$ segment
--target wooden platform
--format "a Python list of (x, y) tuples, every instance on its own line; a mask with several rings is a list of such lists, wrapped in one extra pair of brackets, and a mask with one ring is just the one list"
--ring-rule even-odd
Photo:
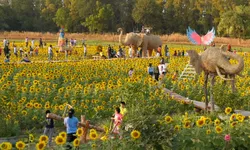
[[(170, 96), (171, 97), (175, 100), (179, 102), (183, 102), (182, 101), (186, 104), (193, 104), (195, 108), (203, 110), (205, 110), (205, 103), (203, 102), (193, 100), (187, 99), (187, 98), (180, 95), (176, 93), (175, 93), (172, 91), (165, 88), (164, 89), (166, 94), (169, 94)], [(215, 111), (219, 111), (220, 109), (216, 104), (215, 107)], [(211, 111), (211, 106), (209, 103), (208, 108), (208, 110)]]

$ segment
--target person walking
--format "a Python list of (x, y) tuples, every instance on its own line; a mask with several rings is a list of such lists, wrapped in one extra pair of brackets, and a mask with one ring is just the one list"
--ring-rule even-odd
[(6, 44), (4, 48), (4, 52), (5, 56), (10, 56), (10, 50), (8, 46), (8, 44)]
[(43, 43), (42, 38), (40, 38), (39, 43), (39, 47), (42, 48), (43, 48)]
[(110, 118), (112, 119), (114, 123), (113, 127), (112, 132), (115, 136), (118, 135), (120, 140), (121, 139), (122, 139), (121, 131), (120, 131), (121, 129), (121, 125), (123, 117), (121, 113), (120, 112), (120, 108), (118, 107), (115, 108), (115, 113), (114, 117)]
[[(76, 135), (75, 136), (77, 130), (79, 121), (78, 120), (74, 115), (75, 112), (74, 109), (71, 108), (68, 113), (68, 118), (67, 116), (64, 120), (64, 124), (66, 128), (67, 134), (67, 142), (70, 143), (72, 142), (77, 138)], [(72, 147), (70, 144), (69, 144), (68, 144), (66, 149), (68, 150), (73, 148)]]
[(13, 48), (14, 52), (14, 54), (17, 58), (18, 56), (18, 54), (16, 45), (15, 44)]
[(169, 54), (169, 49), (167, 45), (166, 44), (164, 49), (165, 51), (165, 57), (168, 57), (169, 56), (168, 52)]
[(49, 148), (52, 144), (52, 139), (54, 132), (54, 120), (50, 118), (48, 118), (48, 114), (51, 113), (50, 110), (46, 110), (46, 114), (45, 112), (46, 116), (45, 115), (46, 119), (46, 122), (44, 131), (44, 135), (48, 136), (49, 140), (48, 144)]
[(48, 59), (50, 62), (53, 58), (53, 53), (52, 46), (51, 44), (48, 48)]
[(149, 62), (148, 70), (148, 74), (152, 76), (153, 78), (154, 73), (154, 69), (151, 62), (150, 64)]
[(154, 69), (154, 72), (155, 80), (157, 80), (158, 82), (159, 78), (159, 69), (157, 65)]
[(87, 48), (86, 44), (83, 45), (84, 49), (84, 57), (88, 56), (87, 55)]

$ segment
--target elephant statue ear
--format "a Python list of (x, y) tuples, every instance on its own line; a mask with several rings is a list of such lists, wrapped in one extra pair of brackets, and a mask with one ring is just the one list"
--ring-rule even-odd
[(227, 45), (223, 44), (223, 46), (222, 44), (220, 48), (221, 50), (222, 51), (227, 51)]
[(137, 47), (140, 47), (142, 44), (144, 35), (139, 35), (139, 37), (137, 43)]

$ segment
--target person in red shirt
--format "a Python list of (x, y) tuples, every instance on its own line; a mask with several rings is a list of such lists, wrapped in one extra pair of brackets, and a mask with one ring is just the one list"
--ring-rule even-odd
[(229, 45), (228, 43), (228, 51), (231, 52), (232, 52), (231, 47), (230, 43)]

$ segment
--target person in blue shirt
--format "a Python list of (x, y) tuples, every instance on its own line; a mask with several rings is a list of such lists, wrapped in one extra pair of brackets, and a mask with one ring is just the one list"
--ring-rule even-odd
[(154, 72), (154, 67), (153, 69), (152, 63), (149, 63), (148, 71), (149, 75), (153, 76)]
[[(64, 120), (64, 124), (66, 128), (67, 134), (67, 142), (69, 142), (69, 143), (74, 141), (77, 137), (76, 138), (76, 133), (78, 126), (79, 121), (78, 120), (75, 116), (74, 118), (74, 109), (71, 108), (68, 113), (68, 118), (67, 116)], [(69, 145), (67, 145), (67, 149), (71, 149), (72, 147)]]

